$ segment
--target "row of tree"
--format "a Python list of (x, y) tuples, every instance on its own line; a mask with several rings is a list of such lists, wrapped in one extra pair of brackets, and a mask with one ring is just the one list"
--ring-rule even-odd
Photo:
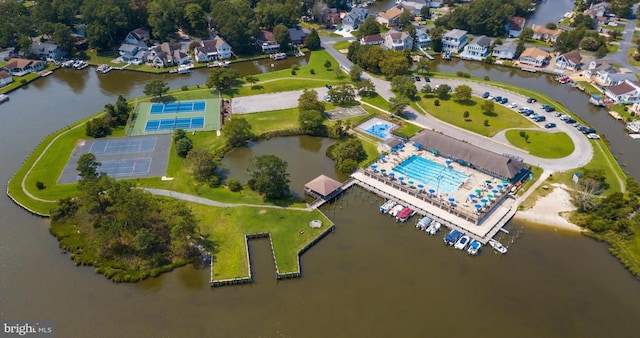
[(86, 126), (86, 135), (90, 137), (99, 138), (104, 137), (111, 134), (112, 127), (113, 128), (126, 125), (130, 116), (132, 109), (127, 102), (126, 98), (119, 94), (115, 104), (105, 104), (105, 115), (97, 118), (87, 121)]

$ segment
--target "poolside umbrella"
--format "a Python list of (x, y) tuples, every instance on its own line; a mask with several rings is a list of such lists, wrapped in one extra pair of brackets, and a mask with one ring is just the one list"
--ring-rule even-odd
[(393, 173), (389, 173), (389, 177), (393, 177), (396, 175)]
[(488, 200), (486, 199), (482, 199), (481, 201), (485, 206), (487, 204)]
[(490, 180), (485, 180), (485, 183), (489, 184), (493, 182)]
[(498, 190), (499, 189), (503, 189), (504, 186), (500, 184), (501, 185), (497, 185)]
[(451, 164), (453, 162), (449, 159), (447, 159), (446, 162), (447, 165)]
[(494, 196), (492, 194), (488, 194), (487, 196), (489, 199), (493, 199)]
[(415, 183), (413, 181), (409, 181), (407, 182), (409, 185), (413, 185)]
[(418, 148), (421, 148), (421, 144), (416, 142), (415, 144), (414, 142), (414, 146)]
[(384, 173), (388, 170), (384, 169), (379, 170), (383, 173)]
[(435, 190), (433, 189), (429, 189), (429, 193), (432, 195), (436, 194), (435, 193)]
[(374, 164), (372, 165), (371, 166), (372, 169), (376, 169), (377, 167), (378, 166)]
[(479, 189), (477, 189), (475, 190), (476, 194), (481, 195), (481, 192), (483, 192)]
[(418, 184), (417, 187), (421, 190), (425, 187), (421, 184)]
[(502, 180), (502, 184), (505, 185), (509, 184), (508, 183), (508, 181), (506, 180)]
[(479, 204), (475, 204), (475, 208), (478, 209), (482, 208), (483, 207)]
[(399, 144), (396, 146), (398, 149), (401, 149), (405, 146), (402, 144), (403, 143)]
[(476, 195), (474, 194), (469, 194), (469, 196), (471, 199), (475, 199), (476, 197)]
[(404, 177), (398, 177), (398, 180), (403, 181), (404, 179)]
[(454, 203), (455, 199), (456, 198), (450, 197), (448, 198), (449, 202)]
[(500, 192), (498, 190), (494, 189), (491, 191), (495, 194), (498, 194)]
[(386, 158), (386, 156), (387, 155), (383, 154), (381, 155), (380, 156), (381, 160), (382, 159)]
[(439, 153), (438, 152), (438, 150), (436, 149), (432, 149), (432, 153), (435, 154)]

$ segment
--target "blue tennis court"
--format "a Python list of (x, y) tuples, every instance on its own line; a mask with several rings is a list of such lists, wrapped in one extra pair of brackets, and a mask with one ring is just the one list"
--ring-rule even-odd
[(187, 130), (196, 129), (204, 129), (205, 117), (193, 117), (191, 118), (181, 118), (167, 119), (147, 120), (144, 132), (151, 132), (168, 131), (176, 129), (183, 129)]
[(129, 176), (146, 175), (149, 171), (151, 164), (151, 158), (140, 158), (138, 159), (131, 159), (108, 161), (102, 161), (98, 171), (102, 172), (106, 172), (109, 176), (116, 177), (125, 176)]
[(206, 101), (182, 101), (180, 102), (169, 103), (163, 104), (152, 104), (150, 110), (150, 114), (160, 114), (179, 113), (183, 113), (204, 112), (206, 108)]
[(156, 137), (146, 137), (148, 138), (132, 139), (111, 139), (95, 140), (92, 145), (89, 152), (97, 155), (102, 154), (108, 155), (113, 154), (124, 154), (129, 153), (150, 152), (154, 151), (156, 141)]

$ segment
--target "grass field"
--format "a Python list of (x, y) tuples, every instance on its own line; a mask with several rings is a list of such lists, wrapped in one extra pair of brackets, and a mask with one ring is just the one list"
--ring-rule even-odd
[(586, 90), (584, 91), (590, 95), (595, 95), (593, 94), (599, 95), (603, 94), (598, 90), (590, 83), (586, 81), (578, 81), (577, 84)]
[[(484, 114), (480, 108), (483, 99), (474, 97), (470, 100), (460, 103), (452, 99), (444, 100), (439, 100), (440, 105), (436, 107), (434, 96), (429, 96), (428, 98), (424, 98), (417, 102), (418, 105), (435, 117), (446, 122), (470, 131), (486, 136), (490, 137), (505, 129), (512, 128), (535, 128), (537, 125), (516, 112), (506, 108), (498, 104), (494, 104), (494, 114), (490, 115)], [(469, 117), (465, 119), (464, 114), (465, 110), (469, 112)], [(488, 126), (483, 123), (486, 119), (488, 122)]]
[[(528, 130), (519, 130), (515, 129), (506, 131), (505, 135), (511, 144), (517, 147), (527, 151), (532, 155), (544, 158), (562, 158), (568, 156), (575, 150), (575, 146), (571, 138), (565, 132), (559, 132), (551, 133), (546, 131)], [(524, 132), (527, 138), (521, 136), (519, 132)]]
[(257, 136), (268, 131), (290, 129), (299, 127), (298, 119), (299, 117), (299, 113), (298, 108), (287, 109), (247, 114), (243, 114), (241, 117), (246, 119), (251, 125), (253, 131)]

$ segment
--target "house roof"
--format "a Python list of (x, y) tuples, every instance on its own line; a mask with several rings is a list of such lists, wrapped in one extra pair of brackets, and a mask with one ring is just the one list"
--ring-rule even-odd
[(467, 31), (464, 30), (454, 29), (453, 30), (446, 32), (444, 35), (445, 38), (460, 39), (467, 34)]
[(56, 44), (52, 41), (38, 42), (40, 41), (33, 41), (32, 45), (31, 46), (31, 51), (35, 54), (42, 54), (40, 53), (48, 54), (53, 51), (54, 51), (59, 48), (57, 44)]
[(528, 57), (538, 60), (539, 59), (544, 59), (550, 56), (551, 55), (547, 52), (539, 48), (535, 47), (529, 47), (524, 50), (519, 58)]
[(562, 56), (568, 61), (569, 61), (577, 65), (581, 63), (581, 60), (582, 58), (578, 50), (573, 50), (575, 51), (568, 52), (561, 55)]
[(12, 78), (11, 77), (11, 76), (7, 71), (1, 70), (0, 71), (0, 79)]
[(373, 35), (368, 35), (362, 38), (364, 43), (368, 43), (379, 42), (384, 41), (384, 37), (383, 37), (379, 34), (371, 34)]
[(141, 47), (133, 44), (130, 44), (124, 43), (119, 47), (119, 51), (128, 52), (132, 52), (138, 48)]
[(404, 40), (411, 37), (408, 33), (403, 31), (399, 31), (391, 30), (386, 35), (390, 37), (394, 40)]
[(343, 184), (325, 175), (321, 175), (306, 184), (305, 183), (305, 188), (313, 191), (323, 196), (327, 196), (339, 188)]
[(519, 31), (523, 29), (526, 21), (526, 19), (521, 17), (513, 17), (510, 22), (509, 27), (510, 30)]
[(307, 35), (300, 27), (297, 27), (293, 28), (289, 28), (289, 34), (292, 41), (301, 41), (305, 39)]
[(495, 153), (449, 136), (442, 133), (426, 129), (410, 139), (416, 142), (420, 143), (422, 147), (430, 151), (436, 150), (441, 154), (463, 160), (470, 163), (477, 168), (487, 171), (505, 179), (513, 179), (522, 169), (526, 167), (525, 163), (509, 157)]
[(34, 63), (43, 62), (36, 60), (26, 59), (12, 58), (14, 59), (10, 59), (10, 61), (3, 67), (9, 70), (17, 68), (21, 69)]
[(544, 35), (544, 34), (552, 36), (560, 33), (560, 31), (559, 29), (553, 30), (549, 29), (544, 26), (540, 25), (535, 25), (535, 24), (531, 27), (533, 31), (533, 32), (540, 35)]
[(495, 45), (493, 50), (496, 51), (507, 50), (511, 51), (515, 53), (516, 47), (517, 49), (517, 44), (513, 41), (508, 41), (506, 42), (505, 42), (501, 45)]
[(626, 82), (624, 82), (621, 84), (607, 87), (607, 90), (615, 95), (621, 95), (626, 94), (630, 92), (632, 92), (636, 90), (636, 88), (630, 84)]
[(390, 20), (396, 18), (400, 16), (404, 10), (400, 7), (399, 6), (395, 6), (385, 12), (380, 12), (378, 15), (388, 20)]
[(265, 42), (274, 42), (276, 41), (274, 36), (271, 32), (263, 30), (261, 30), (257, 32), (256, 37), (257, 40)]
[(475, 44), (485, 48), (489, 47), (491, 43), (491, 39), (484, 35), (481, 36), (476, 38), (471, 42), (471, 44)]
[(401, 143), (403, 142), (399, 139), (395, 137), (391, 137), (383, 143), (392, 148), (395, 147)]

